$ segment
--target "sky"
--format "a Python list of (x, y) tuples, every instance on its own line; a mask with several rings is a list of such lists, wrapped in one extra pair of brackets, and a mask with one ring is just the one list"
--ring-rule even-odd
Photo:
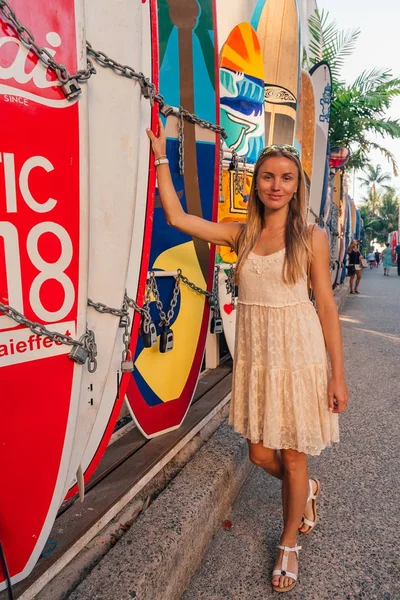
[[(377, 2), (372, 0), (317, 0), (318, 7), (328, 11), (332, 19), (336, 20), (340, 29), (346, 30), (359, 28), (361, 32), (357, 44), (355, 52), (348, 57), (343, 72), (343, 77), (348, 83), (352, 83), (361, 72), (376, 67), (381, 67), (391, 69), (395, 77), (400, 77), (400, 56), (399, 52), (400, 36), (400, 3), (395, 0), (381, 0)], [(382, 139), (375, 140), (395, 154), (400, 165), (400, 140)], [(370, 161), (375, 165), (380, 164), (385, 172), (392, 174), (391, 166), (379, 152), (372, 152)], [(393, 101), (392, 106), (387, 116), (396, 119), (400, 118), (400, 96)], [(363, 193), (357, 181), (355, 187), (350, 187), (351, 193), (355, 188), (355, 201), (359, 201)], [(400, 177), (391, 180), (396, 187), (400, 189)]]

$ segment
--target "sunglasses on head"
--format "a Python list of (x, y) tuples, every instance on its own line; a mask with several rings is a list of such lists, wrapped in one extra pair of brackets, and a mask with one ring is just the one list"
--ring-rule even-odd
[(261, 156), (268, 154), (270, 152), (277, 150), (283, 150), (288, 152), (295, 156), (295, 157), (300, 158), (300, 154), (298, 150), (293, 146), (284, 144), (284, 145), (273, 144), (263, 149), (260, 155)]

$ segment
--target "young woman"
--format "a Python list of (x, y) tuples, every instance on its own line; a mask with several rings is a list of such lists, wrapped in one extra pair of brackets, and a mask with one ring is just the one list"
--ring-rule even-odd
[[(211, 243), (235, 248), (238, 253), (236, 276), (239, 284), (236, 347), (230, 420), (236, 430), (247, 438), (251, 461), (282, 481), (283, 520), (284, 524), (272, 581), (273, 588), (280, 592), (289, 591), (296, 584), (298, 569), (297, 533), (310, 534), (317, 522), (316, 500), (320, 490), (320, 482), (308, 476), (307, 455), (319, 455), (322, 449), (339, 440), (338, 414), (346, 408), (348, 393), (345, 381), (341, 333), (338, 314), (332, 292), (329, 265), (329, 246), (324, 232), (316, 226), (311, 232), (306, 225), (306, 189), (304, 175), (296, 149), (288, 146), (271, 146), (263, 151), (255, 166), (246, 224), (230, 223), (212, 223), (184, 212), (174, 190), (168, 166), (165, 162), (158, 165), (158, 182), (161, 201), (169, 224), (193, 236)], [(165, 133), (161, 124), (159, 137), (148, 131), (156, 159), (164, 158), (166, 153)], [(308, 298), (307, 272), (309, 267), (319, 315)], [(325, 344), (330, 355), (332, 375), (328, 371)]]
[(383, 250), (382, 255), (382, 259), (384, 271), (384, 276), (389, 276), (391, 268), (392, 268), (392, 254), (389, 243), (386, 243), (386, 248)]
[[(357, 248), (357, 242), (353, 241), (349, 244), (348, 253), (348, 274), (350, 277), (350, 294), (354, 293), (359, 294), (358, 288), (362, 277), (361, 254)], [(355, 288), (354, 285), (354, 279), (356, 279)]]

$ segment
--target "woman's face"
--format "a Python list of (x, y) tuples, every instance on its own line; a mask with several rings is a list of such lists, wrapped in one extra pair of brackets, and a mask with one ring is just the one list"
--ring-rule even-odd
[(256, 183), (258, 196), (260, 200), (269, 211), (275, 211), (283, 208), (288, 205), (297, 189), (299, 182), (299, 173), (296, 164), (288, 158), (284, 157), (266, 157), (258, 171)]

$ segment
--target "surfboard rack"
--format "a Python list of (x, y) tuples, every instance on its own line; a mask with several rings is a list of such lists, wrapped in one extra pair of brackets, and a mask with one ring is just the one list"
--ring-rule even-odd
[(178, 275), (178, 271), (149, 271), (148, 273), (148, 277), (149, 279), (152, 275), (153, 276), (157, 278), (162, 277), (177, 277)]

